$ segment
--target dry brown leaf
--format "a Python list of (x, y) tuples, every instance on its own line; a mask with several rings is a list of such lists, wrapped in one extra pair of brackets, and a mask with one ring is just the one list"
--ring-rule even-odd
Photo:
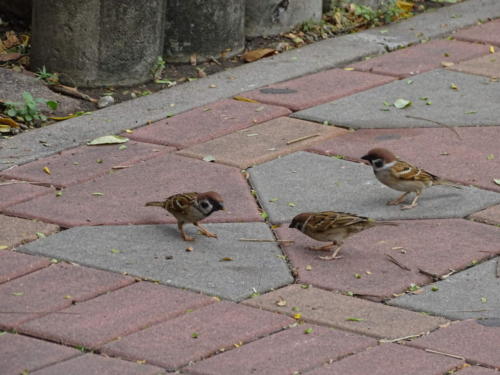
[(6, 118), (0, 117), (0, 124), (8, 125), (9, 127), (13, 127), (18, 128), (19, 126), (19, 124), (17, 122), (10, 118)]
[(21, 42), (14, 31), (7, 31), (5, 34), (6, 40), (3, 41), (3, 46), (7, 49), (18, 45), (22, 43)]
[(260, 59), (264, 57), (269, 56), (275, 53), (276, 51), (275, 49), (269, 48), (262, 48), (260, 49), (252, 50), (245, 53), (242, 57), (245, 62), (252, 62)]
[(5, 53), (1, 54), (0, 52), (0, 62), (5, 62), (18, 60), (21, 56), (22, 58), (22, 54), (15, 52), (11, 52), (13, 53)]
[(190, 63), (192, 66), (196, 66), (197, 64), (197, 58), (196, 54), (194, 54), (190, 56)]

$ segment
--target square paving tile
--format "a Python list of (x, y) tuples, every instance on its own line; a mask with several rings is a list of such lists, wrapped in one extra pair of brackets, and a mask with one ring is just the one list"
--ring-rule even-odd
[(467, 320), (468, 321), (457, 322), (452, 324), (448, 327), (440, 329), (428, 335), (412, 341), (410, 345), (439, 351), (464, 357), (469, 363), (476, 363), (500, 369), (500, 352), (496, 343), (500, 342), (500, 326), (495, 327), (482, 325), (481, 321)]
[(496, 20), (488, 22), (481, 25), (475, 26), (465, 29), (460, 30), (452, 35), (456, 38), (456, 39), (489, 44), (500, 46), (500, 20)]
[(500, 178), (500, 162), (498, 142), (500, 138), (500, 127), (464, 127), (456, 130), (461, 138), (452, 133), (449, 129), (441, 128), (383, 129), (364, 129), (314, 145), (309, 150), (326, 155), (343, 155), (346, 159), (361, 161), (360, 158), (370, 149), (376, 147), (383, 147), (392, 151), (402, 159), (427, 170), (432, 173), (444, 178), (493, 190), (500, 191), (500, 186), (494, 183), (494, 178)]
[[(493, 254), (500, 254), (500, 228), (475, 223), (460, 219), (446, 220), (415, 220), (399, 221), (397, 226), (379, 226), (353, 236), (345, 242), (341, 252), (342, 258), (331, 262), (319, 259), (320, 252), (307, 250), (307, 246), (316, 246), (324, 243), (313, 241), (295, 229), (289, 229), (286, 225), (276, 230), (279, 238), (288, 240), (292, 239), (296, 243), (284, 247), (285, 252), (298, 274), (298, 278), (301, 282), (315, 285), (323, 288), (344, 291), (379, 299), (390, 298), (392, 294), (404, 292), (413, 284), (423, 285), (432, 282), (432, 278), (421, 273), (419, 269), (429, 274), (442, 276), (449, 273), (451, 269), (457, 270), (465, 268), (478, 261), (489, 257)], [(387, 254), (409, 269), (405, 270), (394, 264)]]
[(78, 350), (17, 334), (3, 333), (0, 336), (0, 373), (3, 375), (18, 375), (26, 371), (30, 374), (37, 369), (70, 358), (75, 357), (81, 354)]
[(289, 222), (297, 213), (331, 210), (357, 214), (383, 220), (441, 218), (462, 217), (500, 202), (500, 194), (471, 187), (460, 189), (438, 186), (432, 187), (424, 192), (416, 208), (409, 210), (402, 210), (396, 206), (387, 206), (386, 202), (397, 197), (400, 193), (387, 187), (377, 181), (370, 166), (306, 152), (297, 152), (249, 169), (250, 180), (257, 192), (259, 200), (273, 223)]
[[(0, 174), (2, 177), (43, 183), (60, 187), (65, 187), (86, 181), (110, 172), (115, 167), (127, 167), (176, 149), (162, 146), (130, 141), (121, 145), (84, 146), (60, 152), (61, 153), (10, 169)], [(43, 168), (49, 168), (50, 174), (46, 172)]]
[(303, 77), (288, 81), (264, 87), (250, 92), (242, 93), (242, 96), (250, 98), (266, 103), (285, 106), (295, 111), (300, 110), (321, 104), (377, 86), (390, 82), (395, 79), (389, 77), (361, 72), (347, 71), (340, 69), (332, 69), (325, 71), (307, 75)]
[(58, 197), (53, 194), (10, 207), (6, 211), (11, 214), (25, 217), (36, 218), (57, 223), (64, 227), (88, 225), (175, 223), (175, 219), (164, 210), (157, 207), (145, 207), (145, 202), (164, 199), (174, 193), (197, 191), (218, 191), (224, 199), (225, 211), (216, 212), (205, 221), (210, 222), (243, 221), (260, 221), (257, 206), (246, 181), (238, 169), (213, 163), (167, 154), (134, 166), (63, 190), (63, 195)]
[(2, 196), (0, 203), (0, 210), (1, 210), (11, 205), (25, 201), (31, 199), (35, 197), (54, 192), (54, 189), (42, 186), (31, 184), (25, 181), (13, 180), (9, 180), (0, 178), (0, 192)]
[(488, 208), (484, 210), (478, 212), (470, 216), (470, 219), (476, 221), (494, 225), (500, 225), (500, 205), (496, 205)]
[(461, 72), (486, 76), (492, 78), (500, 78), (500, 52), (496, 52), (496, 53), (461, 62), (461, 63), (451, 67), (448, 69)]
[[(69, 306), (74, 302), (83, 301), (108, 291), (123, 287), (133, 282), (133, 278), (109, 272), (102, 271), (60, 263), (40, 270), (0, 285), (0, 328), (5, 329), (12, 329), (27, 321), (43, 315), (52, 311), (56, 311)], [(61, 317), (66, 314), (55, 313), (57, 317)]]
[(225, 353), (207, 359), (185, 369), (184, 373), (200, 375), (206, 375), (260, 374), (287, 375), (295, 373), (302, 373), (317, 366), (360, 351), (370, 346), (376, 346), (376, 341), (370, 338), (329, 328), (307, 324), (304, 324), (266, 337)]
[(2, 283), (46, 267), (51, 264), (49, 259), (40, 257), (22, 254), (11, 251), (0, 251), (0, 283)]
[(496, 371), (496, 370), (478, 366), (470, 366), (472, 367), (467, 367), (457, 373), (457, 375), (498, 375), (498, 371)]
[(0, 245), (2, 249), (15, 247), (27, 242), (33, 241), (39, 238), (38, 233), (45, 235), (53, 234), (59, 230), (58, 226), (33, 220), (28, 220), (10, 216), (0, 215)]
[(208, 156), (213, 157), (216, 162), (236, 166), (243, 169), (253, 165), (262, 163), (292, 152), (303, 149), (315, 143), (347, 133), (347, 131), (341, 128), (326, 126), (287, 117), (281, 117), (236, 133), (231, 134), (179, 151), (179, 154), (201, 159)]
[[(388, 301), (392, 305), (418, 311), (422, 311), (454, 319), (480, 318), (485, 319), (500, 319), (500, 296), (498, 292), (500, 288), (500, 280), (497, 276), (498, 272), (498, 257), (452, 275), (446, 279), (424, 287), (422, 293), (417, 295), (408, 294)], [(500, 232), (500, 228), (495, 228)]]
[(73, 359), (67, 360), (31, 373), (31, 375), (86, 375), (90, 374), (113, 375), (161, 375), (166, 373), (163, 369), (150, 365), (133, 363), (118, 359), (91, 354), (86, 354)]
[[(306, 322), (324, 325), (379, 338), (399, 338), (430, 331), (447, 322), (444, 318), (428, 316), (416, 312), (400, 309), (374, 302), (338, 294), (313, 287), (304, 288), (300, 285), (294, 284), (258, 297), (249, 299), (243, 302), (248, 305), (292, 316), (299, 313)], [(282, 301), (286, 301), (286, 305), (281, 307)]]
[(294, 320), (279, 314), (275, 314), (228, 302), (220, 302), (186, 314), (178, 318), (160, 324), (108, 344), (101, 350), (105, 353), (131, 360), (145, 360), (149, 363), (157, 365), (172, 371), (193, 361), (197, 361), (212, 355), (218, 351), (230, 349), (236, 344), (240, 344), (277, 331), (288, 325), (292, 324)]
[(73, 346), (81, 346), (94, 349), (118, 337), (124, 336), (165, 320), (173, 318), (184, 313), (189, 309), (194, 309), (215, 302), (212, 298), (147, 282), (140, 282), (124, 288), (72, 306), (58, 313), (52, 313), (19, 326), (19, 331), (35, 336)]
[[(355, 128), (392, 128), (415, 127), (434, 127), (438, 126), (435, 122), (444, 123), (450, 126), (500, 126), (500, 108), (500, 82), (492, 82), (485, 77), (438, 69), (411, 77), (411, 84), (406, 80), (400, 80), (356, 94), (298, 112), (291, 116), (321, 123), (327, 122), (334, 125)], [(399, 98), (411, 101), (411, 105), (402, 109), (394, 108), (393, 103)]]
[(285, 116), (291, 113), (287, 108), (257, 103), (251, 103), (230, 99), (226, 99), (203, 106), (151, 124), (135, 130), (132, 134), (126, 134), (130, 138), (144, 142), (171, 145), (179, 148), (183, 148), (234, 132), (281, 116)]
[[(218, 234), (217, 239), (196, 235), (193, 226), (186, 226), (186, 231), (196, 238), (195, 242), (185, 242), (181, 238), (175, 225), (83, 227), (73, 228), (21, 248), (25, 252), (58, 258), (87, 265), (155, 280), (177, 287), (186, 288), (235, 300), (239, 300), (247, 297), (256, 291), (260, 293), (291, 283), (293, 279), (280, 250), (274, 243), (243, 242), (239, 238), (275, 239), (265, 223), (230, 223), (226, 224), (208, 224), (206, 228)], [(191, 252), (185, 251), (189, 247), (193, 248)]]
[(369, 349), (361, 353), (346, 358), (308, 373), (308, 375), (357, 375), (361, 374), (380, 375), (397, 375), (401, 374), (410, 375), (438, 375), (445, 374), (457, 367), (461, 366), (464, 362), (457, 359), (429, 353), (400, 345), (388, 343), (378, 347)]
[(434, 69), (441, 68), (443, 62), (456, 63), (489, 53), (488, 46), (458, 41), (444, 40), (436, 40), (420, 44), (406, 48), (354, 64), (348, 66), (357, 70), (381, 74), (385, 74), (401, 78), (425, 72)]

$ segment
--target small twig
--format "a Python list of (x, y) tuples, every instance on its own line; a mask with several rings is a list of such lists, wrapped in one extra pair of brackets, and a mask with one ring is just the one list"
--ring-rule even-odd
[(55, 311), (47, 311), (43, 312), (39, 311), (28, 311), (24, 312), (20, 311), (0, 311), (0, 314), (66, 314), (77, 315), (81, 315), (81, 313), (65, 312), (59, 311), (61, 312)]
[(496, 270), (496, 278), (500, 278), (500, 258), (497, 259)]
[(404, 265), (397, 260), (392, 256), (388, 254), (385, 254), (385, 255), (389, 260), (390, 261), (398, 266), (404, 270), (410, 271), (412, 270), (408, 267)]
[(264, 239), (260, 239), (244, 238), (240, 238), (239, 241), (248, 242), (262, 242), (281, 243), (294, 243), (294, 240), (280, 240)]
[(54, 91), (60, 93), (80, 99), (88, 101), (93, 103), (97, 103), (99, 101), (98, 100), (78, 91), (76, 88), (71, 87), (60, 84), (56, 84), (54, 85), (49, 85), (48, 87)]
[(132, 166), (122, 165), (118, 165), (116, 166), (112, 166), (112, 169), (123, 169), (131, 167)]
[(449, 312), (485, 312), (490, 311), (492, 310), (486, 309), (482, 309), (480, 310), (446, 310)]
[(431, 122), (437, 125), (445, 127), (452, 131), (456, 134), (458, 138), (462, 140), (462, 138), (455, 128), (452, 126), (433, 120), (424, 118), (423, 117), (408, 115), (405, 116), (405, 117), (414, 119), (426, 121)]
[(435, 353), (433, 354), (438, 354), (454, 358), (464, 360), (465, 362), (465, 358), (461, 356), (456, 355), (443, 352), (437, 351), (430, 349), (426, 349), (428, 348), (424, 349), (426, 352)]
[(443, 279), (445, 279), (457, 272), (456, 270), (450, 269), (449, 270), (450, 272), (446, 274), (441, 276), (440, 278)]
[(312, 135), (305, 136), (298, 138), (294, 139), (286, 142), (286, 145), (289, 145), (295, 143), (312, 138), (319, 136), (321, 134), (314, 134)]
[(214, 56), (209, 56), (209, 58), (210, 60), (218, 65), (222, 65), (221, 64)]
[(403, 337), (392, 339), (383, 339), (377, 340), (381, 343), (392, 343), (404, 340), (415, 338), (422, 336), (422, 334), (414, 334), (416, 335), (411, 335)]
[(36, 182), (26, 181), (10, 181), (6, 182), (0, 183), (0, 186), (2, 186), (14, 184), (29, 184), (39, 186), (50, 187), (53, 185), (49, 183)]

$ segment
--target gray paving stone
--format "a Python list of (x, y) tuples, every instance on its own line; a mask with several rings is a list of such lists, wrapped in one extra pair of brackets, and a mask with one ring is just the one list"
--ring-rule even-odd
[[(453, 319), (460, 319), (477, 318), (486, 319), (496, 322), (500, 322), (500, 296), (498, 292), (500, 288), (500, 278), (496, 277), (497, 263), (500, 258), (495, 258), (453, 275), (446, 279), (427, 286), (423, 288), (423, 293), (416, 295), (409, 294), (390, 300), (389, 304), (417, 311), (423, 311)], [(433, 292), (432, 288), (439, 288)]]
[(368, 41), (375, 42), (382, 45), (389, 50), (393, 50), (433, 38), (444, 36), (460, 28), (477, 24), (477, 20), (483, 20), (500, 16), (500, 3), (496, 0), (473, 0), (442, 8), (437, 11), (431, 11), (387, 27), (381, 27), (373, 29), (357, 34)]
[[(53, 257), (112, 271), (123, 272), (139, 277), (156, 280), (168, 285), (194, 290), (232, 300), (238, 301), (249, 296), (255, 291), (260, 293), (294, 282), (285, 262), (281, 257), (282, 253), (275, 244), (269, 243), (241, 242), (238, 238), (254, 238), (273, 239), (272, 233), (265, 223), (229, 223), (227, 224), (206, 224), (207, 229), (218, 234), (218, 239), (196, 236), (196, 242), (185, 242), (181, 240), (175, 225), (158, 225), (77, 227), (43, 239), (19, 249), (19, 251)], [(186, 233), (195, 233), (194, 227), (186, 226)], [(192, 247), (193, 251), (187, 252), (186, 247)]]
[(401, 210), (395, 206), (387, 206), (386, 202), (397, 197), (400, 193), (379, 183), (374, 176), (371, 167), (361, 164), (305, 152), (295, 153), (249, 169), (251, 182), (257, 191), (261, 203), (273, 223), (289, 222), (299, 212), (332, 210), (349, 212), (384, 220), (403, 219), (420, 219), (462, 217), (500, 201), (500, 194), (471, 187), (456, 189), (437, 186), (426, 190), (420, 199), (417, 207), (410, 210)]
[[(452, 126), (500, 126), (500, 108), (498, 104), (500, 100), (500, 82), (490, 82), (489, 78), (439, 69), (411, 77), (410, 81), (406, 79), (397, 81), (325, 104), (295, 113), (294, 117), (323, 123), (325, 120), (334, 125), (355, 128), (391, 128), (414, 127), (437, 127), (434, 121)], [(403, 109), (398, 109), (391, 105), (399, 98), (412, 101), (412, 105)], [(413, 116), (420, 117), (427, 120), (406, 117)], [(453, 89), (451, 84), (455, 84), (458, 89)], [(391, 104), (387, 107), (384, 102)], [(426, 105), (430, 101), (432, 105)]]

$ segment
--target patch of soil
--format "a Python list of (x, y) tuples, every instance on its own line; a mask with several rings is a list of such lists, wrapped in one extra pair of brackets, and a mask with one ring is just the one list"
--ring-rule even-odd
[[(355, 10), (354, 6), (338, 9), (325, 15), (321, 23), (305, 23), (298, 28), (287, 33), (265, 38), (254, 38), (246, 40), (245, 52), (266, 48), (274, 49), (276, 53), (296, 48), (339, 35), (360, 31), (375, 26), (379, 26), (389, 22), (421, 13), (429, 9), (439, 8), (451, 4), (434, 0), (414, 0), (410, 2), (398, 0), (403, 8), (399, 10), (400, 14), (392, 15), (391, 19), (387, 19), (387, 14), (380, 13), (376, 18), (368, 19)], [(116, 104), (137, 97), (150, 94), (169, 87), (186, 82), (245, 64), (245, 53), (228, 59), (213, 60), (196, 64), (176, 64), (166, 63), (157, 78), (170, 83), (155, 83), (153, 80), (147, 83), (130, 87), (80, 88), (80, 92), (96, 99), (104, 95), (112, 95)], [(30, 35), (30, 28), (25, 22), (11, 14), (4, 14), (0, 9), (0, 38), (4, 38), (5, 33), (12, 30), (18, 35)], [(12, 69), (19, 71), (27, 70), (26, 73), (33, 75), (34, 72), (29, 72), (29, 46), (20, 50), (24, 57), (16, 61), (0, 62), (0, 67)], [(80, 104), (79, 111), (93, 111), (97, 109), (96, 104), (85, 100), (79, 99)], [(413, 4), (411, 11), (404, 9), (405, 4)], [(42, 125), (50, 125), (50, 121)]]

